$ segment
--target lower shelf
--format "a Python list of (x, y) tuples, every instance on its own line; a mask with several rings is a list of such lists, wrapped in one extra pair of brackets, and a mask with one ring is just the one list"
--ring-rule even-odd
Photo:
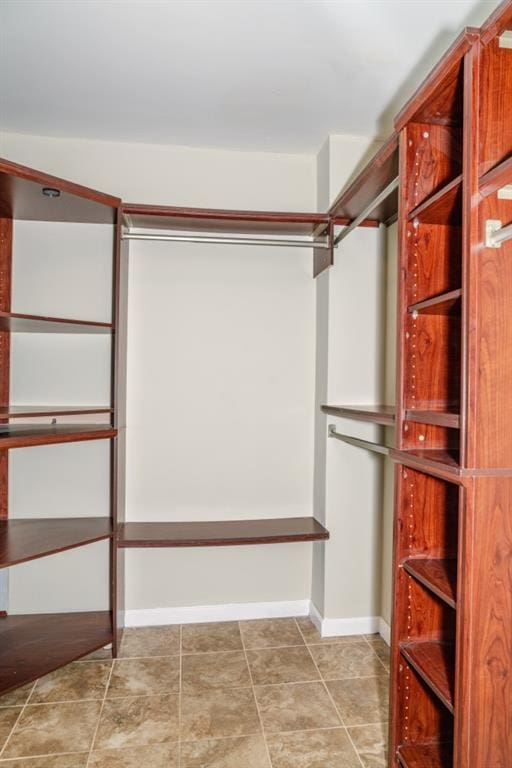
[(243, 545), (312, 541), (329, 539), (329, 532), (317, 521), (309, 516), (300, 518), (288, 518), (200, 522), (154, 522), (144, 523), (130, 522), (121, 524), (118, 533), (118, 547), (191, 547)]
[(452, 643), (430, 640), (432, 641), (412, 641), (400, 643), (400, 650), (402, 655), (449, 710), (453, 715), (454, 709), (454, 647)]
[(50, 614), (11, 615), (0, 619), (0, 694), (32, 681), (54, 670), (112, 642), (112, 630), (111, 615), (109, 611)]
[(452, 764), (452, 754), (451, 749), (448, 745), (434, 744), (422, 744), (418, 745), (404, 745), (398, 748), (398, 757), (401, 765), (405, 768), (449, 768)]

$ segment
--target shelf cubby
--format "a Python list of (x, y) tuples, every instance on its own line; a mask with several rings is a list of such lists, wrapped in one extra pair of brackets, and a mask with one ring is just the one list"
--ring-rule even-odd
[(408, 214), (408, 220), (411, 221), (426, 224), (451, 225), (461, 226), (462, 220), (462, 174), (459, 174), (427, 198), (419, 205)]
[(409, 314), (417, 313), (439, 315), (447, 315), (460, 313), (461, 307), (462, 290), (459, 288), (439, 294), (415, 303), (416, 304), (409, 305), (408, 310)]
[(18, 425), (6, 424), (0, 425), (0, 450), (5, 449), (17, 448), (102, 439), (110, 439), (116, 437), (118, 430), (107, 424), (92, 424), (88, 423), (78, 424), (62, 423), (64, 424), (22, 424)]
[(457, 560), (454, 558), (443, 558), (413, 557), (405, 560), (402, 564), (403, 569), (411, 576), (451, 607), (456, 609), (457, 589)]
[(455, 663), (453, 643), (444, 642), (437, 640), (402, 642), (400, 648), (402, 655), (453, 715), (454, 707), (454, 698), (455, 682), (454, 675)]
[(452, 765), (453, 755), (452, 745), (435, 743), (428, 744), (421, 744), (409, 745), (405, 744), (399, 747), (397, 754), (402, 768), (448, 768)]
[(393, 426), (395, 422), (395, 406), (387, 405), (322, 405), (321, 409), (323, 413), (343, 418), (374, 423), (386, 426)]

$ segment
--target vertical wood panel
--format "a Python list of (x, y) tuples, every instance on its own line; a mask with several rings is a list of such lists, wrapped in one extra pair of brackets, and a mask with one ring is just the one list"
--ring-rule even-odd
[[(13, 223), (11, 218), (0, 218), (0, 311), (9, 312), (11, 308), (12, 280), (12, 253)], [(9, 403), (10, 366), (10, 332), (0, 332), (0, 400), (3, 405)], [(8, 517), (8, 450), (0, 450), (0, 519)]]

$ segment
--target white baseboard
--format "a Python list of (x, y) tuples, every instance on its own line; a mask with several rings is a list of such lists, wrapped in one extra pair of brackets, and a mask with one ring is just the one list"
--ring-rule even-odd
[(391, 643), (391, 628), (389, 624), (380, 616), (379, 623), (379, 631), (378, 629), (380, 635), (387, 644), (389, 647)]
[(311, 604), (310, 618), (319, 631), (322, 637), (348, 636), (352, 635), (373, 634), (379, 633), (388, 644), (390, 643), (390, 626), (380, 617), (363, 617), (332, 619), (328, 618), (323, 618), (321, 614), (314, 604)]
[(125, 626), (130, 627), (156, 626), (163, 625), (230, 621), (253, 619), (275, 618), (301, 616), (309, 616), (311, 604), (309, 600), (298, 600), (294, 601), (283, 601), (256, 603), (243, 603), (202, 606), (158, 608), (150, 609), (133, 609), (125, 611)]

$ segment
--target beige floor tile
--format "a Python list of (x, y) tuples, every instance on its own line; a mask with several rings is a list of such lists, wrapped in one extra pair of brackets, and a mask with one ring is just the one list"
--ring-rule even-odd
[(362, 768), (359, 759), (344, 728), (335, 728), (335, 729), (311, 731), (299, 733), (271, 735), (267, 737), (267, 741), (273, 768)]
[(86, 768), (89, 752), (78, 753), (63, 755), (41, 756), (30, 758), (25, 758), (13, 760), (1, 761), (0, 768)]
[(345, 726), (385, 722), (389, 719), (389, 688), (387, 676), (347, 679), (327, 682), (327, 686), (339, 711)]
[(301, 617), (296, 619), (301, 632), (307, 644), (339, 644), (343, 643), (360, 642), (364, 640), (363, 636), (357, 635), (353, 635), (322, 638), (318, 630), (309, 617)]
[(103, 660), (108, 661), (112, 661), (112, 648), (100, 648), (83, 657), (79, 659), (77, 663), (80, 662), (99, 661)]
[(181, 743), (181, 768), (270, 768), (268, 757), (263, 737), (259, 735), (244, 737)]
[(38, 681), (30, 697), (30, 704), (57, 702), (88, 699), (102, 699), (108, 682), (112, 662), (104, 661), (86, 663), (73, 663), (45, 676)]
[(351, 643), (328, 645), (311, 645), (310, 650), (324, 679), (336, 679), (363, 676), (374, 676), (383, 673), (383, 667), (376, 655), (366, 642)]
[(241, 637), (238, 622), (224, 622), (220, 623), (209, 623), (184, 625), (182, 628), (182, 653), (199, 653), (243, 650)]
[(7, 708), (0, 709), (0, 750), (2, 749), (11, 732), (22, 709), (21, 707), (13, 707)]
[(124, 749), (116, 749), (93, 751), (87, 768), (179, 768), (179, 748), (177, 743), (174, 744), (162, 744)]
[(341, 725), (339, 717), (322, 683), (315, 682), (311, 683), (286, 684), (271, 686), (255, 686), (255, 693), (264, 729), (266, 733), (307, 730), (328, 727), (335, 727)]
[(120, 748), (170, 742), (177, 742), (179, 735), (179, 696), (174, 695), (166, 696), (135, 697), (119, 699), (106, 699), (94, 745), (94, 750)]
[(388, 724), (379, 724), (360, 727), (353, 727), (348, 729), (351, 738), (354, 743), (364, 767), (365, 768), (387, 768), (387, 756)]
[(266, 649), (247, 651), (247, 656), (254, 685), (260, 685), (318, 680), (320, 676), (308, 650), (304, 645), (295, 647)]
[(251, 687), (251, 680), (244, 651), (235, 651), (231, 652), (211, 653), (187, 655), (182, 655), (182, 692), (190, 694), (205, 692), (213, 689)]
[(170, 657), (125, 659), (115, 661), (106, 698), (180, 693), (180, 660), (179, 656)]
[(378, 635), (370, 635), (365, 637), (366, 638), (381, 661), (387, 670), (389, 671), (390, 663), (390, 648), (384, 640)]
[(179, 625), (173, 625), (171, 626), (132, 628), (124, 630), (121, 645), (120, 656), (124, 658), (137, 657), (169, 656), (179, 654), (180, 650), (180, 629)]
[(195, 695), (182, 694), (181, 703), (181, 739), (188, 741), (198, 741), (209, 739), (247, 735), (257, 733), (261, 730), (252, 688), (217, 691)]
[(257, 620), (243, 621), (239, 622), (245, 648), (250, 649), (288, 646), (303, 645), (304, 641), (293, 618), (285, 618), (281, 619)]
[(4, 707), (21, 706), (25, 704), (34, 686), (34, 682), (31, 682), (0, 696), (0, 708)]
[(28, 705), (24, 710), (4, 750), (3, 757), (7, 758), (84, 751), (90, 748), (99, 715), (101, 703), (94, 701), (87, 702), (56, 703), (37, 705)]

